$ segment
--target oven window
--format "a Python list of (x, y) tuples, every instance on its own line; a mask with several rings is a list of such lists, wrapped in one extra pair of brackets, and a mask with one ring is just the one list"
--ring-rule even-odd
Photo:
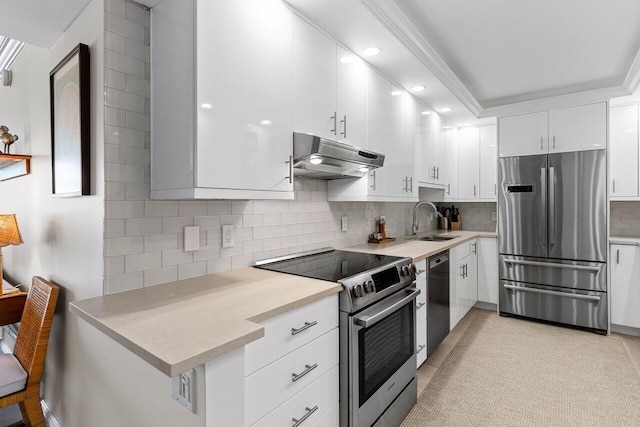
[(414, 353), (415, 349), (414, 330), (414, 304), (410, 303), (371, 327), (360, 330), (358, 338), (359, 342), (359, 375), (360, 381), (359, 406), (363, 405)]

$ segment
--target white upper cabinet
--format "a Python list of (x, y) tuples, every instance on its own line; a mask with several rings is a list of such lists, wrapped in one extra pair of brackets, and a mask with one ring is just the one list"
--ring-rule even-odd
[(454, 200), (458, 198), (458, 155), (457, 132), (457, 128), (448, 126), (445, 121), (445, 126), (442, 126), (445, 130), (444, 157), (442, 162), (445, 173), (443, 177), (444, 191), (444, 200)]
[[(162, 0), (152, 12), (152, 136), (152, 172), (151, 197), (163, 199), (221, 198), (234, 199), (293, 199), (293, 186), (289, 161), (292, 154), (293, 68), (293, 13), (277, 0), (251, 0), (240, 2), (232, 0), (186, 2), (178, 0)], [(168, 110), (180, 113), (180, 121), (168, 116)]]
[(418, 144), (419, 150), (419, 164), (418, 178), (420, 183), (424, 186), (439, 188), (446, 185), (448, 181), (447, 174), (450, 172), (447, 164), (446, 139), (445, 132), (446, 122), (434, 111), (428, 107), (420, 106), (419, 111), (419, 130), (420, 136)]
[(348, 143), (361, 147), (367, 147), (367, 66), (360, 58), (344, 49), (299, 17), (295, 15), (294, 20), (294, 128), (296, 132), (309, 133), (330, 139)]
[(489, 200), (497, 200), (497, 144), (496, 125), (480, 126), (480, 169), (479, 198)]
[(479, 127), (470, 127), (458, 129), (458, 151), (459, 181), (458, 198), (463, 200), (468, 199), (477, 199), (479, 195), (479, 146), (480, 134)]
[(499, 157), (519, 156), (561, 152), (568, 152), (601, 149), (607, 149), (607, 102), (592, 104), (501, 118), (499, 120)]
[(294, 15), (293, 64), (294, 68), (293, 78), (294, 84), (294, 131), (313, 134), (324, 138), (337, 139), (337, 131), (338, 123), (336, 107), (337, 103), (337, 82), (336, 63), (337, 47), (335, 42), (325, 36), (299, 17)]
[(536, 113), (499, 118), (499, 153), (500, 157), (520, 156), (527, 155), (543, 154), (548, 152), (548, 113), (546, 111)]
[(630, 197), (638, 197), (638, 105), (626, 105), (628, 106), (615, 107), (610, 109), (610, 177), (611, 181), (610, 190), (611, 199)]

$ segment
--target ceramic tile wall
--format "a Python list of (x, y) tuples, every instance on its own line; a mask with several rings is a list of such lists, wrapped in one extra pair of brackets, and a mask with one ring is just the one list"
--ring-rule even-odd
[(463, 203), (449, 202), (447, 203), (437, 203), (440, 207), (445, 206), (449, 207), (452, 205), (460, 209), (462, 220), (462, 230), (485, 231), (496, 231), (497, 227), (497, 222), (492, 220), (492, 212), (497, 212), (497, 202), (483, 202)]
[[(251, 265), (255, 260), (328, 246), (341, 247), (364, 243), (370, 233), (376, 231), (376, 218), (386, 214), (388, 234), (392, 237), (411, 233), (413, 203), (331, 203), (327, 201), (327, 185), (325, 181), (295, 180), (295, 201), (149, 201), (150, 165), (150, 62), (149, 11), (133, 2), (122, 0), (107, 0), (105, 16), (105, 259), (105, 294), (143, 287)], [(183, 252), (183, 227), (192, 225), (200, 226), (200, 251)], [(221, 249), (221, 225), (235, 225), (235, 247)], [(341, 216), (348, 217), (348, 231), (341, 232)], [(436, 228), (426, 217), (421, 219), (424, 229)]]
[(629, 237), (633, 237), (640, 238), (640, 202), (610, 202), (610, 236)]

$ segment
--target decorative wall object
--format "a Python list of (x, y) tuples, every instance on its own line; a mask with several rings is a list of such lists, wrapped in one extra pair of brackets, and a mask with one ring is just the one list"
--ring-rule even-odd
[(54, 196), (77, 196), (90, 194), (90, 137), (89, 128), (90, 118), (89, 83), (89, 46), (80, 43), (50, 72), (51, 127), (52, 143), (52, 192)]
[(0, 140), (4, 145), (4, 154), (10, 154), (10, 146), (19, 139), (18, 135), (13, 135), (9, 132), (9, 128), (3, 125), (0, 128)]

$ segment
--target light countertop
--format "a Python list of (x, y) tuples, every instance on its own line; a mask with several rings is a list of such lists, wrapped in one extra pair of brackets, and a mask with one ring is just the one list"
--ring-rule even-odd
[(610, 244), (634, 245), (639, 246), (640, 246), (640, 238), (619, 237), (615, 236), (610, 236)]
[(70, 310), (167, 375), (173, 376), (241, 347), (264, 336), (264, 328), (257, 323), (343, 290), (342, 286), (335, 283), (247, 267), (240, 269), (74, 302), (70, 304)]
[[(418, 234), (417, 236), (407, 236), (398, 238), (394, 241), (386, 243), (368, 243), (344, 248), (344, 250), (377, 254), (412, 258), (414, 262), (420, 261), (438, 253), (470, 240), (481, 237), (496, 238), (497, 232), (486, 232), (455, 230), (447, 231), (437, 230), (433, 230), (428, 232)], [(432, 234), (440, 234), (454, 236), (458, 236), (451, 240), (439, 242), (414, 240), (414, 238)]]

